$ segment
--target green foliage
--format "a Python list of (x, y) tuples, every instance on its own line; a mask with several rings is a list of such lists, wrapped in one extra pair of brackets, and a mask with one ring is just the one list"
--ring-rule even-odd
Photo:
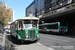
[(2, 21), (2, 23), (1, 24), (5, 26), (6, 25), (7, 25), (10, 18), (12, 14), (12, 12), (11, 8), (6, 9), (6, 7), (2, 6), (0, 8), (0, 21)]
[(5, 17), (3, 23), (3, 25), (7, 25), (9, 20), (10, 19)]

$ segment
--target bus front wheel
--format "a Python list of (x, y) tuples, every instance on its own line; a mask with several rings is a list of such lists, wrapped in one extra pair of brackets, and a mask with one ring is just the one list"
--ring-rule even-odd
[(14, 38), (11, 34), (11, 38), (13, 39)]

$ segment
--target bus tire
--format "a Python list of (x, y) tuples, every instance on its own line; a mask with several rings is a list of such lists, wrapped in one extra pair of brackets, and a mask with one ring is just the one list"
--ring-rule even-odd
[(11, 34), (11, 38), (13, 39), (14, 38)]
[(52, 34), (52, 31), (50, 31), (50, 34)]
[(66, 32), (62, 32), (63, 36), (65, 33)]
[(16, 35), (17, 43), (20, 44), (21, 44), (21, 39), (20, 41)]

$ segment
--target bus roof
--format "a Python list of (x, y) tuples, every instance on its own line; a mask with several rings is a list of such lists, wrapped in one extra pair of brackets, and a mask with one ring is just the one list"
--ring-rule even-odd
[(40, 24), (39, 26), (51, 25), (59, 23), (60, 22), (54, 22), (52, 23), (48, 23)]
[(26, 17), (20, 18), (11, 23), (11, 24), (17, 21), (22, 20), (39, 20), (39, 18), (32, 16), (34, 17)]
[(16, 20), (22, 20), (26, 19), (27, 20), (31, 20), (29, 19), (33, 20), (36, 19), (34, 20), (39, 20), (39, 18), (35, 17), (22, 17), (24, 18), (20, 18)]

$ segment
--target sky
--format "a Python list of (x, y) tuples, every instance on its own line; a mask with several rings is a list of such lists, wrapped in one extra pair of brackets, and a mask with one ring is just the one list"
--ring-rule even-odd
[(26, 7), (30, 5), (34, 0), (3, 0), (1, 1), (6, 2), (8, 7), (11, 7), (14, 12), (14, 21), (18, 19), (26, 16)]

